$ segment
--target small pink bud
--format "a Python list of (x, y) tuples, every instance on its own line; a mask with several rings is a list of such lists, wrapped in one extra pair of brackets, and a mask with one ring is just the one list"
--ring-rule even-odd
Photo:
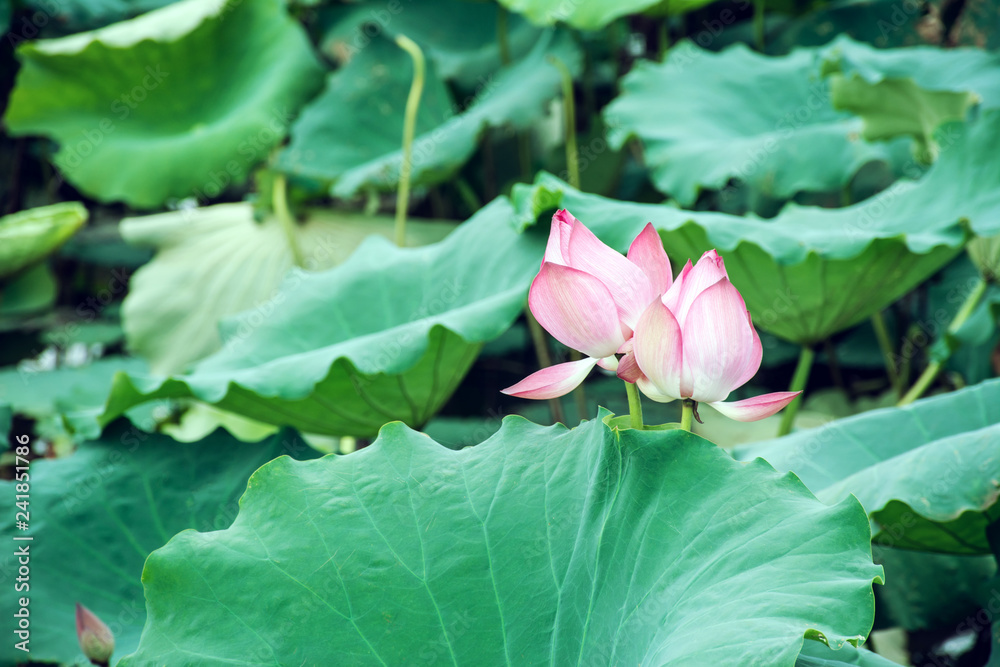
[(84, 654), (92, 663), (100, 665), (108, 665), (114, 650), (114, 638), (109, 628), (92, 612), (77, 602), (76, 607), (76, 625), (78, 641)]

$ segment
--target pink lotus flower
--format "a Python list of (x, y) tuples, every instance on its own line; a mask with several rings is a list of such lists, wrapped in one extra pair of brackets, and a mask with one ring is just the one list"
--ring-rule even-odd
[(631, 338), (634, 330), (646, 308), (671, 286), (672, 276), (669, 262), (659, 237), (652, 225), (647, 225), (633, 241), (626, 257), (607, 246), (567, 211), (561, 209), (553, 216), (550, 234), (541, 268), (529, 290), (529, 307), (541, 326), (560, 342), (588, 356), (583, 360), (559, 364), (540, 370), (502, 392), (506, 394), (533, 399), (548, 399), (564, 395), (578, 386), (597, 364), (611, 371), (619, 367), (616, 355)]
[(726, 416), (739, 421), (755, 421), (774, 414), (787, 405), (802, 392), (777, 392), (733, 402), (724, 402), (731, 391), (743, 385), (755, 375), (762, 360), (762, 346), (740, 293), (729, 281), (722, 258), (713, 250), (705, 253), (694, 267), (689, 261), (670, 288), (647, 308), (634, 328), (632, 348), (618, 366), (618, 375), (629, 382), (635, 382), (646, 396), (657, 402), (669, 402), (676, 399), (691, 399), (709, 404)]

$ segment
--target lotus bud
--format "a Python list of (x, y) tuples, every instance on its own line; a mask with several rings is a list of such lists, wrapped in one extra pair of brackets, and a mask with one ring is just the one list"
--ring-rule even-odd
[(76, 621), (77, 637), (81, 648), (86, 657), (93, 663), (97, 665), (108, 665), (114, 650), (114, 638), (109, 628), (94, 613), (77, 602), (76, 607)]

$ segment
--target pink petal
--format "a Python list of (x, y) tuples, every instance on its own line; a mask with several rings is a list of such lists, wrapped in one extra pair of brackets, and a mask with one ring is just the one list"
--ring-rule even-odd
[(617, 372), (618, 377), (628, 382), (635, 383), (640, 379), (644, 377), (641, 370), (635, 360), (634, 352), (630, 352), (623, 357), (619, 361)]
[(627, 259), (642, 269), (651, 282), (656, 294), (663, 295), (673, 283), (670, 263), (661, 240), (652, 223), (648, 223), (636, 237), (629, 248)]
[(690, 308), (683, 329), (685, 372), (691, 374), (691, 397), (697, 401), (712, 402), (724, 400), (731, 391), (741, 385), (750, 368), (755, 372), (760, 360), (755, 344), (755, 336), (742, 298), (726, 277), (700, 293)]
[(573, 227), (569, 242), (568, 251), (563, 251), (563, 257), (568, 260), (567, 265), (597, 277), (608, 288), (616, 304), (621, 322), (630, 329), (634, 329), (639, 318), (645, 309), (660, 294), (654, 290), (652, 282), (640, 268), (599, 240), (589, 229), (577, 221)]
[(657, 299), (647, 309), (639, 321), (634, 336), (634, 357), (643, 374), (661, 395), (676, 398), (682, 397), (681, 389), (684, 358), (681, 331), (680, 327), (670, 310)]
[(542, 268), (532, 283), (529, 293), (529, 308), (540, 324), (560, 342), (591, 357), (601, 358), (614, 354), (624, 341), (618, 319), (617, 311), (609, 291), (600, 280), (579, 270), (553, 263), (543, 262)]
[(744, 358), (744, 363), (743, 372), (738, 376), (735, 387), (740, 387), (753, 378), (759, 369), (762, 359), (762, 345), (758, 335), (752, 323), (750, 312), (746, 312), (746, 317), (752, 333), (752, 346), (750, 354)]
[(705, 290), (723, 279), (728, 279), (723, 260), (713, 249), (704, 253), (692, 269), (683, 271), (677, 282), (681, 283), (680, 287), (674, 286), (677, 290), (677, 294), (673, 296), (673, 303), (667, 303), (683, 328), (692, 304)]
[(502, 393), (522, 398), (535, 399), (548, 399), (562, 396), (570, 392), (580, 384), (599, 361), (594, 358), (587, 358), (582, 360), (559, 364), (542, 369), (530, 375), (513, 386), (503, 389)]
[(775, 392), (733, 402), (724, 402), (720, 401), (708, 403), (714, 408), (725, 416), (738, 421), (747, 422), (760, 420), (776, 413), (786, 406), (802, 392)]
[(570, 238), (574, 225), (580, 225), (579, 221), (566, 210), (559, 210), (553, 215), (549, 236), (543, 261), (566, 265), (570, 264), (566, 258)]

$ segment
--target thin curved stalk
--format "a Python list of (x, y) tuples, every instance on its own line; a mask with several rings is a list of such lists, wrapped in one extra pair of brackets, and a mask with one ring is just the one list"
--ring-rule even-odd
[(899, 372), (895, 362), (895, 350), (888, 332), (888, 329), (881, 311), (878, 311), (871, 316), (871, 321), (876, 334), (879, 346), (885, 361), (886, 370), (892, 387), (897, 396), (902, 395), (902, 387), (900, 381)]
[[(958, 311), (947, 329), (946, 335), (954, 335), (972, 314), (987, 290), (988, 284), (985, 279), (980, 278)], [(928, 365), (908, 392), (897, 403), (898, 407), (908, 405), (923, 395), (943, 368), (946, 360), (937, 360)]]
[(418, 45), (404, 35), (398, 35), (395, 42), (412, 57), (414, 68), (414, 74), (405, 109), (402, 151), (402, 160), (397, 198), (395, 225), (395, 243), (402, 248), (406, 240), (406, 232), (405, 228), (408, 209), (408, 201), (412, 168), (412, 145), (414, 140), (416, 119), (425, 79), (426, 66), (424, 56)]
[(303, 269), (305, 265), (304, 257), (296, 233), (296, 226), (287, 204), (287, 183), (285, 175), (278, 173), (274, 179), (272, 193), (272, 206), (286, 236), (295, 266)]
[(573, 79), (570, 70), (559, 58), (549, 54), (548, 61), (558, 69), (561, 75), (564, 110), (564, 116), (566, 128), (565, 145), (568, 178), (571, 186), (577, 189), (580, 188), (579, 164), (576, 137), (576, 128), (575, 105), (573, 91)]
[[(789, 391), (804, 391), (814, 362), (815, 352), (811, 347), (802, 346), (797, 366), (794, 372)], [(783, 436), (790, 432), (803, 397), (799, 395), (784, 409), (778, 435)]]

